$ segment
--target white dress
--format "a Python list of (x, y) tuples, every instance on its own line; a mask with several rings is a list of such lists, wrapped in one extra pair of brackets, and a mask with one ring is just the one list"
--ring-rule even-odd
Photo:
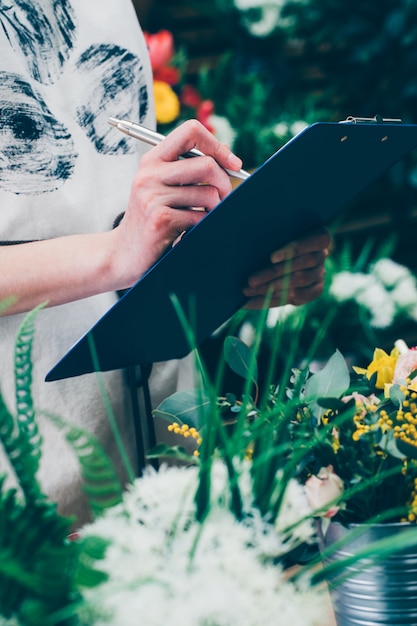
[[(95, 232), (111, 229), (114, 220), (125, 208), (143, 144), (124, 136), (108, 124), (108, 116), (131, 118), (151, 127), (155, 125), (152, 92), (152, 77), (146, 46), (132, 3), (128, 0), (14, 0), (0, 5), (0, 242), (52, 238), (68, 234)], [(119, 466), (119, 458), (94, 374), (52, 383), (44, 383), (45, 374), (115, 301), (117, 295), (111, 293), (44, 310), (37, 317), (34, 349), (34, 369), (33, 392), (36, 407), (52, 411), (81, 425), (99, 437)], [(44, 442), (39, 476), (45, 492), (58, 503), (63, 514), (76, 514), (80, 522), (86, 518), (86, 505), (81, 495), (78, 462), (60, 433), (42, 415), (39, 419)], [(14, 412), (13, 348), (17, 330), (24, 315), (0, 317), (0, 388), (10, 408)], [(130, 401), (122, 371), (104, 374), (112, 406), (130, 453), (134, 455)], [(151, 388), (154, 406), (178, 387), (178, 362), (155, 364), (151, 378)], [(4, 457), (0, 457), (0, 474), (7, 466)]]

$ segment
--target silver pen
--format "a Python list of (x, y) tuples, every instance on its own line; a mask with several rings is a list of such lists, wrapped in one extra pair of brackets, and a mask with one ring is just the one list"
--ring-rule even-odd
[[(157, 132), (133, 122), (110, 117), (108, 121), (109, 123), (123, 133), (137, 139), (154, 146), (160, 143), (165, 137), (165, 136)], [(237, 179), (244, 180), (248, 178), (250, 174), (242, 169), (238, 171), (236, 171), (225, 169), (229, 176)], [(204, 153), (196, 149), (190, 151), (180, 156), (186, 158), (200, 156), (204, 156)]]

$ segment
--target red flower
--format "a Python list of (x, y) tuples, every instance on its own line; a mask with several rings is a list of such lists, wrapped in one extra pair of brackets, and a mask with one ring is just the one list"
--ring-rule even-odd
[(172, 86), (177, 85), (180, 79), (180, 73), (178, 69), (174, 67), (170, 66), (164, 66), (153, 72), (154, 80), (158, 80), (166, 83)]
[(199, 93), (193, 86), (189, 85), (185, 85), (182, 90), (181, 95), (181, 103), (186, 106), (195, 109), (199, 106), (202, 101), (201, 97)]
[(214, 128), (210, 125), (209, 120), (210, 116), (214, 113), (214, 104), (210, 99), (202, 101), (197, 110), (197, 118), (210, 132), (214, 132)]
[(161, 30), (154, 34), (144, 33), (146, 43), (148, 47), (152, 68), (154, 72), (160, 70), (163, 66), (167, 65), (174, 55), (174, 41), (172, 33), (167, 30)]

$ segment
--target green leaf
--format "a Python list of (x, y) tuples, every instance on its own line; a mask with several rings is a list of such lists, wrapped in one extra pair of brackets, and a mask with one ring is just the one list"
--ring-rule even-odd
[(197, 457), (193, 456), (186, 452), (184, 448), (180, 446), (169, 446), (165, 444), (159, 444), (153, 447), (146, 455), (147, 459), (158, 458), (167, 458), (185, 462), (189, 464), (197, 462)]
[(170, 422), (176, 422), (180, 424), (186, 424), (198, 428), (200, 424), (205, 423), (213, 405), (212, 400), (204, 390), (196, 389), (184, 391), (176, 392), (163, 401), (153, 412), (154, 417), (158, 417)]
[(396, 445), (398, 450), (401, 455), (401, 452), (404, 456), (400, 458), (404, 458), (405, 457), (409, 459), (413, 459), (417, 460), (417, 446), (413, 445), (410, 444), (400, 439), (396, 439)]
[(405, 394), (404, 393), (401, 389), (400, 385), (396, 384), (393, 384), (390, 388), (389, 393), (389, 397), (392, 402), (394, 406), (398, 407), (403, 403), (406, 398)]
[(318, 372), (312, 375), (307, 381), (305, 387), (304, 398), (307, 403), (314, 402), (321, 398), (339, 398), (348, 390), (350, 383), (349, 369), (345, 360), (340, 351), (336, 350), (322, 369)]
[(405, 459), (407, 455), (400, 450), (400, 440), (399, 440), (392, 436), (392, 432), (387, 434), (382, 434), (378, 444), (382, 449), (395, 458), (401, 459)]
[(79, 550), (79, 556), (75, 576), (78, 586), (90, 588), (102, 583), (109, 578), (105, 572), (100, 571), (95, 568), (96, 562), (101, 560), (105, 557), (106, 551), (111, 542), (96, 536), (88, 536), (75, 540)]
[(36, 477), (41, 453), (41, 440), (36, 421), (31, 388), (32, 380), (32, 347), (35, 329), (35, 320), (41, 305), (26, 315), (18, 331), (15, 343), (15, 391), (17, 414), (13, 415), (6, 405), (0, 393), (0, 429), (1, 441), (19, 484), (27, 500), (35, 500), (42, 496), (41, 489)]
[(227, 363), (234, 372), (246, 380), (249, 375), (253, 382), (257, 382), (258, 373), (256, 361), (254, 359), (252, 352), (248, 346), (240, 340), (238, 338), (229, 336), (224, 340), (224, 356)]
[(68, 423), (57, 415), (47, 412), (42, 412), (64, 435), (69, 444), (77, 456), (84, 481), (84, 490), (88, 496), (89, 504), (94, 515), (100, 515), (104, 510), (121, 502), (123, 490), (119, 479), (112, 463), (98, 440), (89, 432), (73, 424)]

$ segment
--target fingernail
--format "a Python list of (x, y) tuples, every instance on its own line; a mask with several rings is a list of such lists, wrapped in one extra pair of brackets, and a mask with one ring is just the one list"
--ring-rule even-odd
[(228, 158), (229, 162), (232, 168), (236, 168), (240, 169), (242, 166), (242, 160), (237, 156), (233, 153), (230, 153)]

